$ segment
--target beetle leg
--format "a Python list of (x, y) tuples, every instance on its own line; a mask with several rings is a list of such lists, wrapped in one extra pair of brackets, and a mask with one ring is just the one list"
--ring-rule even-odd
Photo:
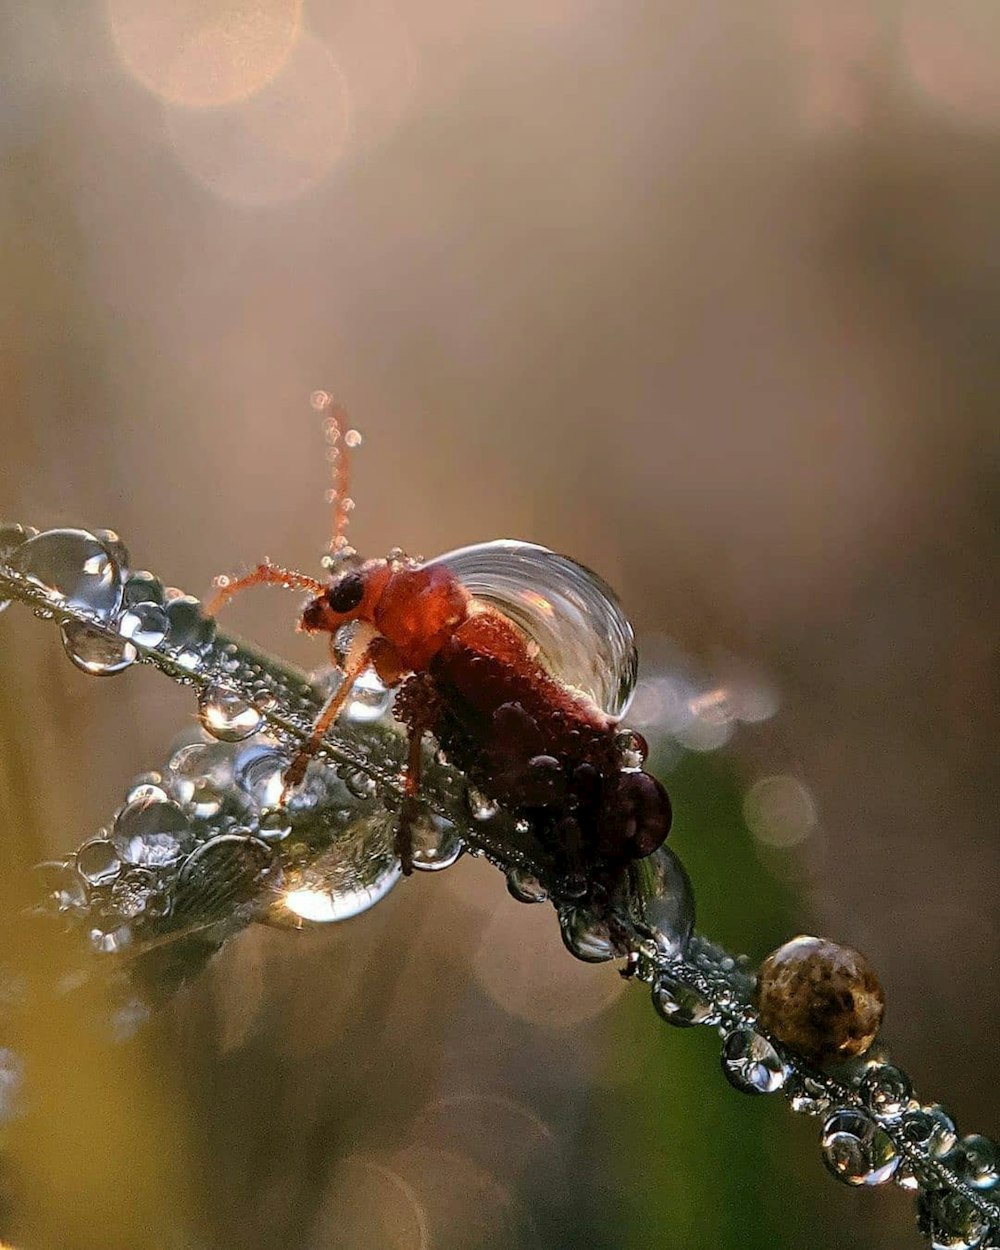
[(308, 740), (295, 756), (284, 776), (284, 787), (280, 802), (284, 806), (291, 790), (301, 782), (311, 759), (315, 756), (327, 732), (335, 721), (348, 697), (354, 683), (369, 663), (369, 647), (364, 647), (346, 666), (342, 680), (330, 697), (318, 716)]
[(207, 615), (214, 617), (225, 604), (236, 594), (254, 585), (267, 584), (281, 585), (290, 589), (309, 590), (318, 595), (323, 593), (326, 588), (324, 584), (309, 576), (277, 566), (265, 561), (249, 574), (234, 581), (224, 578), (216, 579), (217, 592), (205, 609)]

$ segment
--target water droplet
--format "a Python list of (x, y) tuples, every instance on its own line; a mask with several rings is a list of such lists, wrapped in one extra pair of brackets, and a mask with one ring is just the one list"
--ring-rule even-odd
[(188, 821), (180, 807), (176, 803), (158, 801), (154, 799), (138, 799), (128, 803), (119, 811), (115, 821), (113, 836), (114, 844), (124, 862), (147, 867), (157, 867), (171, 864), (179, 858), (190, 833)]
[(428, 567), (441, 564), (452, 570), (475, 597), (493, 605), (517, 625), (538, 648), (539, 658), (549, 672), (561, 682), (586, 694), (609, 715), (621, 717), (628, 704), (636, 682), (637, 658), (632, 628), (611, 588), (590, 570), (572, 560), (536, 545), (512, 540), (499, 540), (453, 551), (431, 561)]
[(832, 1174), (845, 1183), (854, 1186), (872, 1186), (882, 1184), (891, 1178), (899, 1163), (899, 1156), (890, 1138), (865, 1111), (853, 1108), (836, 1110), (824, 1123), (821, 1135), (821, 1145), (824, 1161)]
[(961, 1177), (972, 1187), (981, 1190), (990, 1190), (997, 1186), (1000, 1175), (998, 1171), (998, 1149), (996, 1143), (978, 1133), (963, 1137), (949, 1155), (949, 1161), (953, 1162)]
[(289, 763), (288, 758), (275, 747), (264, 743), (253, 743), (241, 748), (233, 760), (234, 777), (238, 786), (252, 798), (259, 808), (274, 808), (279, 805), (284, 789), (283, 775)]
[(292, 827), (286, 808), (278, 807), (261, 812), (258, 824), (258, 832), (260, 837), (269, 842), (281, 841), (290, 835)]
[(641, 770), (648, 755), (648, 745), (644, 737), (636, 731), (628, 728), (624, 728), (617, 731), (615, 735), (615, 741), (621, 768), (626, 771)]
[(179, 874), (173, 915), (204, 922), (227, 918), (238, 908), (256, 898), (265, 884), (278, 884), (273, 849), (261, 840), (241, 833), (226, 833), (215, 836), (196, 848), (185, 861)]
[(762, 1094), (773, 1093), (783, 1086), (786, 1076), (785, 1066), (772, 1045), (765, 1037), (748, 1028), (738, 1028), (729, 1033), (724, 1040), (721, 1059), (723, 1072), (732, 1085), (740, 1091), (751, 1094)]
[(122, 636), (140, 646), (151, 649), (159, 646), (165, 639), (169, 630), (170, 621), (166, 611), (162, 606), (154, 603), (137, 603), (124, 608), (117, 622), (118, 631)]
[(921, 1191), (917, 1204), (919, 1229), (929, 1240), (933, 1250), (973, 1250), (981, 1245), (989, 1230), (987, 1221), (966, 1198), (957, 1193), (941, 1190)]
[(356, 724), (369, 724), (380, 720), (388, 711), (392, 704), (394, 695), (392, 690), (383, 685), (374, 670), (366, 669), (353, 684), (350, 695), (345, 705), (343, 715), (349, 721)]
[(111, 884), (118, 876), (122, 866), (116, 847), (112, 842), (104, 839), (92, 839), (79, 848), (76, 858), (76, 867), (81, 876), (89, 885), (98, 886)]
[(548, 900), (548, 892), (544, 885), (527, 869), (515, 867), (507, 873), (507, 887), (510, 894), (518, 901), (524, 903), (540, 903)]
[(122, 597), (122, 573), (115, 560), (95, 536), (83, 530), (56, 529), (44, 532), (23, 542), (9, 557), (9, 566), (41, 589), (54, 602), (86, 613), (103, 622), (109, 622), (117, 613)]
[(908, 1077), (900, 1070), (889, 1064), (874, 1064), (865, 1071), (859, 1086), (859, 1091), (864, 1102), (877, 1118), (884, 1120), (896, 1120), (906, 1109), (912, 1096), (912, 1088)]
[(683, 957), (696, 921), (693, 890), (687, 873), (678, 857), (668, 847), (662, 847), (654, 853), (631, 863), (628, 868), (626, 897), (628, 910), (640, 930), (654, 942), (656, 955), (670, 960)]
[(252, 805), (244, 795), (233, 787), (233, 763), (230, 746), (217, 742), (194, 742), (182, 747), (172, 755), (168, 768), (170, 794), (185, 810), (188, 815), (201, 819), (216, 817), (225, 808), (242, 820), (250, 816)]
[(303, 922), (324, 924), (349, 919), (366, 911), (382, 900), (401, 879), (401, 868), (394, 852), (395, 821), (382, 814), (360, 819), (338, 835), (336, 844), (286, 881), (284, 893), (267, 915), (268, 922), (284, 927), (301, 927)]
[(257, 732), (262, 722), (262, 716), (256, 707), (246, 701), (240, 693), (231, 687), (220, 683), (211, 683), (199, 693), (199, 720), (207, 732), (217, 739), (226, 742), (239, 742)]
[(138, 656), (137, 648), (129, 641), (77, 621), (70, 620), (61, 625), (61, 636), (65, 651), (75, 666), (89, 675), (115, 675), (134, 663)]
[(123, 919), (130, 920), (135, 919), (146, 910), (156, 891), (156, 883), (153, 874), (147, 871), (134, 869), (125, 876), (118, 880), (112, 888), (110, 898), (111, 905)]
[(596, 918), (584, 908), (573, 907), (561, 910), (559, 916), (561, 934), (565, 946), (575, 957), (585, 962), (595, 963), (610, 960), (623, 953), (614, 945), (607, 923)]
[(474, 786), (468, 785), (465, 796), (468, 809), (473, 819), (479, 821), (487, 821), (493, 818), (499, 809), (496, 802), (484, 794)]
[(719, 1021), (719, 1014), (715, 1007), (694, 988), (665, 973), (660, 973), (652, 985), (652, 999), (654, 1008), (666, 1022), (676, 1027), (692, 1027), (698, 1025), (715, 1026)]
[(155, 575), (146, 570), (131, 570), (124, 584), (122, 606), (126, 608), (141, 604), (152, 604), (162, 607), (166, 600), (163, 584)]
[(432, 872), (447, 868), (457, 862), (464, 850), (464, 844), (454, 824), (434, 813), (424, 812), (411, 826), (413, 842), (412, 853), (412, 865), (415, 870)]
[(809, 1077), (797, 1072), (790, 1075), (785, 1087), (790, 1106), (797, 1113), (812, 1116), (827, 1114), (831, 1104), (831, 1099), (820, 1083)]
[(166, 610), (169, 621), (168, 635), (170, 652), (178, 664), (189, 671), (198, 669), (211, 649), (216, 633), (216, 624), (214, 619), (203, 616), (200, 602), (191, 596), (181, 595), (168, 600)]
[(957, 1134), (953, 1120), (940, 1105), (936, 1104), (906, 1111), (901, 1118), (901, 1130), (907, 1141), (921, 1149), (931, 1157), (938, 1158), (949, 1152), (957, 1144)]

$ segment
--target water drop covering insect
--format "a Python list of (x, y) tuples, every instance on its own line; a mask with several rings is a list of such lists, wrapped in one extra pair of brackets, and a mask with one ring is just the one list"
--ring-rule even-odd
[[(429, 733), (478, 791), (523, 817), (560, 872), (593, 882), (615, 876), (628, 862), (655, 852), (670, 831), (671, 807), (664, 787), (641, 767), (646, 747), (638, 735), (620, 729), (618, 720), (634, 677), (635, 659), (631, 631), (611, 590), (586, 568), (531, 544), (500, 540), (421, 563), (399, 554), (360, 562), (344, 537), (348, 511), (345, 448), (359, 441), (323, 392), (313, 402), (324, 409), (335, 478), (329, 584), (267, 563), (237, 581), (223, 580), (210, 612), (247, 586), (270, 583), (311, 592), (298, 627), (333, 638), (349, 624), (354, 632), (342, 663), (343, 679), (318, 717), (310, 739), (285, 774), (286, 791), (300, 783), (310, 760), (343, 707), (355, 681), (369, 667), (396, 693), (394, 715), (409, 731), (404, 800), (396, 843), (405, 872), (412, 867), (411, 827), (418, 812), (422, 741)], [(562, 632), (589, 629), (586, 671), (569, 683), (553, 670)], [(556, 594), (545, 597), (531, 582), (543, 570), (555, 579)], [(599, 626), (585, 618), (595, 604), (601, 609)]]

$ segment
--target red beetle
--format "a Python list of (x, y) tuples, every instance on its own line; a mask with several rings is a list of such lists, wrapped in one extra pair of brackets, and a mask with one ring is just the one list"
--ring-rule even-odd
[(527, 818), (536, 837), (565, 872), (587, 875), (612, 872), (658, 848), (670, 831), (671, 809), (667, 793), (656, 779), (622, 757), (617, 720), (586, 695), (561, 683), (546, 669), (527, 635), (495, 606), (472, 594), (448, 564), (400, 559), (351, 560), (344, 534), (348, 512), (346, 458), (340, 448), (359, 440), (344, 428), (344, 414), (323, 397), (337, 483), (331, 494), (335, 518), (334, 557), (347, 557), (328, 584), (266, 563), (235, 583), (222, 579), (210, 612), (247, 586), (269, 583), (313, 592), (298, 626), (307, 632), (335, 635), (344, 625), (357, 622), (341, 682), (316, 721), (310, 741), (293, 760), (285, 776), (286, 791), (301, 782), (310, 759), (341, 710), (357, 677), (370, 666), (386, 686), (398, 688), (393, 713), (409, 730), (406, 798), (396, 841), (405, 873), (412, 868), (410, 826), (419, 806), (421, 748), (424, 735), (430, 732), (449, 758), (484, 795)]

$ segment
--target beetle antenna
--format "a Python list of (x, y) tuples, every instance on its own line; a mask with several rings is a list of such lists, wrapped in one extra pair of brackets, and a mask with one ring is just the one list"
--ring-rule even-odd
[(361, 444), (361, 434), (348, 426), (346, 412), (326, 391), (315, 391), (311, 398), (312, 406), (324, 415), (323, 427), (326, 444), (326, 456), (330, 465), (332, 482), (326, 497), (332, 508), (332, 535), (329, 547), (329, 560), (336, 561), (354, 554), (346, 536), (346, 530), (354, 502), (349, 494), (350, 476), (349, 450)]

